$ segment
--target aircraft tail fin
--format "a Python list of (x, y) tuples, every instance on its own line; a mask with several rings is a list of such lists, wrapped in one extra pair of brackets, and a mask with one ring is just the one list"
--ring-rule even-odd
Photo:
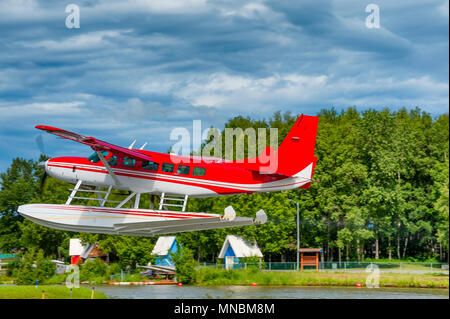
[(307, 179), (311, 179), (314, 171), (317, 159), (314, 155), (318, 123), (318, 117), (314, 116), (307, 116), (302, 114), (297, 120), (290, 131), (279, 147), (275, 155), (276, 159), (278, 162), (276, 172), (285, 175), (299, 177), (303, 177)]
[(312, 177), (317, 160), (314, 154), (318, 124), (318, 117), (314, 116), (307, 116), (302, 114), (297, 120), (281, 144), (276, 151), (271, 147), (266, 147), (258, 157), (249, 159), (242, 163), (236, 162), (231, 163), (234, 166), (241, 167), (263, 174), (276, 174), (283, 175), (287, 177), (291, 177), (302, 178), (309, 182), (301, 187), (304, 188), (309, 188), (310, 182), (314, 181)]

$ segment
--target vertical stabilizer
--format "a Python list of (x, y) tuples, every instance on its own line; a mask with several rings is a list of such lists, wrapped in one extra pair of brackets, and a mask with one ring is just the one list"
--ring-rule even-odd
[(277, 174), (278, 173), (290, 176), (301, 174), (302, 177), (311, 179), (317, 159), (314, 155), (318, 123), (318, 117), (314, 116), (301, 115), (297, 120), (288, 134), (281, 144), (276, 153), (276, 157), (278, 162)]

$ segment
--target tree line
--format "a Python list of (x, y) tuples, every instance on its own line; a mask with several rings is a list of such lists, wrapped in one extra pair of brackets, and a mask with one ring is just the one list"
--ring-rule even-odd
[[(325, 261), (379, 259), (448, 260), (449, 238), (449, 160), (449, 122), (448, 113), (433, 117), (420, 109), (391, 111), (387, 109), (379, 111), (372, 109), (360, 112), (353, 108), (339, 112), (332, 108), (320, 111), (315, 153), (318, 158), (314, 175), (318, 183), (312, 183), (310, 189), (299, 189), (288, 191), (189, 200), (187, 210), (222, 214), (226, 206), (232, 205), (239, 216), (253, 216), (258, 209), (264, 209), (268, 217), (267, 224), (215, 230), (201, 231), (176, 234), (179, 242), (191, 250), (198, 261), (215, 262), (227, 234), (233, 234), (256, 240), (264, 255), (265, 261), (295, 261), (297, 232), (296, 207), (288, 198), (300, 203), (300, 216), (301, 247), (323, 248)], [(22, 218), (17, 212), (17, 207), (26, 203), (64, 203), (68, 195), (68, 184), (49, 177), (41, 192), (40, 179), (43, 172), (36, 164), (46, 157), (42, 156), (37, 160), (16, 158), (5, 172), (0, 174), (0, 251), (39, 249), (47, 256), (55, 258), (67, 258), (69, 238), (79, 237), (88, 242), (98, 242), (100, 247), (111, 259), (130, 266), (147, 262), (157, 238), (65, 232), (40, 226)], [(299, 115), (277, 112), (268, 119), (257, 119), (241, 116), (230, 119), (224, 128), (267, 128), (278, 128), (278, 142), (282, 142)], [(143, 196), (141, 207), (148, 207), (151, 197)], [(244, 138), (246, 152), (250, 140)], [(112, 196), (121, 197), (120, 192)]]

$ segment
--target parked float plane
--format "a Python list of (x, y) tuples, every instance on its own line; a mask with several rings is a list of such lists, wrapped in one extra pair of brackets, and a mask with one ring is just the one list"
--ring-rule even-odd
[[(260, 224), (266, 223), (267, 217), (263, 209), (259, 210), (255, 218), (238, 217), (231, 206), (225, 208), (224, 215), (188, 212), (185, 211), (188, 198), (210, 197), (226, 195), (281, 191), (299, 188), (309, 188), (317, 159), (314, 154), (318, 117), (301, 115), (277, 150), (266, 148), (259, 157), (240, 161), (230, 161), (219, 159), (189, 157), (153, 152), (140, 149), (125, 148), (96, 139), (53, 127), (40, 125), (35, 127), (52, 134), (90, 146), (96, 152), (88, 157), (60, 157), (52, 158), (40, 164), (45, 170), (44, 174), (75, 185), (64, 205), (48, 204), (29, 204), (20, 206), (18, 210), (20, 214), (38, 224), (49, 227), (68, 231), (147, 236), (181, 232)], [(152, 200), (150, 209), (139, 209), (141, 194), (160, 195), (159, 208), (154, 209)], [(121, 201), (113, 201), (108, 199), (112, 189), (128, 191), (129, 195)], [(70, 205), (73, 199), (94, 199), (98, 201), (98, 206)], [(76, 196), (80, 192), (94, 192), (98, 197)], [(131, 203), (132, 208), (123, 208), (127, 203)], [(106, 203), (113, 203), (116, 207), (108, 207)]]

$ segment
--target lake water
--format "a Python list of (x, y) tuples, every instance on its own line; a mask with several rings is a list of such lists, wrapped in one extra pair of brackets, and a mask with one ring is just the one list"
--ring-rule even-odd
[(263, 299), (449, 299), (449, 290), (443, 289), (377, 288), (372, 289), (366, 288), (347, 287), (343, 288), (337, 287), (292, 287), (234, 286), (212, 287), (202, 287), (184, 286), (180, 287), (171, 285), (167, 286), (96, 286), (96, 290), (104, 292), (109, 298), (132, 299), (214, 299), (218, 298), (223, 299), (250, 299), (254, 298)]

